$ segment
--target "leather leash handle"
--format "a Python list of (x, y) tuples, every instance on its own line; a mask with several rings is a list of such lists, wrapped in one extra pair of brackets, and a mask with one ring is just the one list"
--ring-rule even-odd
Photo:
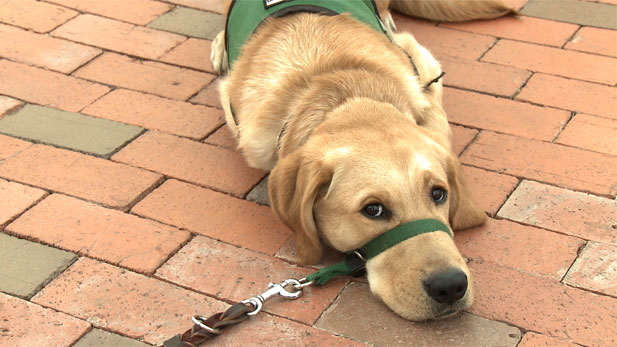
[[(250, 304), (237, 303), (228, 308), (225, 312), (219, 312), (209, 317), (201, 324), (196, 324), (190, 329), (165, 341), (161, 347), (196, 347), (210, 339), (217, 336), (222, 332), (219, 330), (229, 325), (237, 324), (249, 318), (248, 313), (253, 311), (254, 307)], [(202, 324), (209, 328), (211, 329), (205, 329)]]

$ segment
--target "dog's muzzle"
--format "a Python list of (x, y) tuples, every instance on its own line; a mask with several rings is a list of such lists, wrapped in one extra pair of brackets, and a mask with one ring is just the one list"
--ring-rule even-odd
[[(409, 222), (399, 225), (392, 229), (376, 237), (360, 248), (347, 253), (344, 261), (338, 263), (320, 270), (307, 276), (305, 280), (307, 282), (322, 285), (328, 282), (332, 277), (350, 275), (356, 277), (363, 275), (366, 270), (366, 262), (386, 250), (401, 242), (418, 235), (426, 233), (442, 231), (447, 233), (453, 238), (453, 234), (449, 227), (437, 220), (433, 219), (424, 219)], [(425, 281), (425, 288), (431, 297), (440, 303), (440, 300), (449, 301), (458, 296), (463, 286), (463, 281), (459, 274), (441, 274), (437, 273), (435, 278), (430, 278)], [(464, 279), (464, 285), (463, 296), (467, 288), (467, 276), (463, 273)], [(450, 281), (453, 277), (456, 281)], [(431, 296), (431, 292), (437, 294)], [(444, 290), (448, 293), (443, 294)], [(444, 294), (447, 298), (443, 299)]]

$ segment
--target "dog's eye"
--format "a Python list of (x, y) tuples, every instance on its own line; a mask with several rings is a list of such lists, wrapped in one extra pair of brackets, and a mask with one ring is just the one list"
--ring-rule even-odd
[(362, 212), (366, 217), (371, 218), (376, 218), (385, 217), (386, 215), (386, 210), (382, 204), (376, 203), (366, 205), (363, 209)]
[(432, 198), (436, 204), (440, 204), (444, 203), (447, 199), (447, 192), (446, 190), (442, 188), (437, 187), (433, 189), (431, 193)]

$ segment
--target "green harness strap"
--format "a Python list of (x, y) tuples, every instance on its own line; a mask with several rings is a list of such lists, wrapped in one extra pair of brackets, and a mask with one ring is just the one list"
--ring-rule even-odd
[(440, 231), (446, 232), (453, 238), (451, 230), (443, 223), (434, 219), (423, 219), (402, 224), (378, 236), (366, 244), (358, 250), (347, 253), (345, 260), (333, 265), (320, 270), (307, 276), (306, 281), (321, 285), (325, 284), (333, 277), (346, 275), (359, 276), (365, 271), (365, 262), (391, 247), (412, 237), (425, 233)]
[(225, 42), (228, 55), (228, 65), (230, 69), (235, 61), (240, 55), (242, 47), (262, 22), (270, 16), (279, 17), (298, 12), (318, 13), (328, 15), (337, 15), (343, 13), (348, 13), (354, 18), (370, 26), (381, 33), (388, 34), (378, 14), (377, 8), (373, 0), (236, 0), (231, 3), (228, 13), (225, 29)]

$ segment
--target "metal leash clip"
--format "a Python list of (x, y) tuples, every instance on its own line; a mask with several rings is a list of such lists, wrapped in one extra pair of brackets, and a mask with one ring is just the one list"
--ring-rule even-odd
[[(233, 305), (223, 312), (219, 312), (207, 318), (204, 316), (193, 316), (192, 320), (195, 324), (192, 328), (165, 341), (163, 347), (198, 346), (215, 336), (219, 335), (224, 327), (237, 324), (260, 312), (264, 303), (273, 297), (278, 296), (293, 300), (299, 298), (303, 292), (303, 288), (312, 285), (312, 281), (303, 278), (298, 280), (294, 279), (288, 279), (279, 284), (269, 283), (267, 290), (261, 294)], [(286, 288), (290, 286), (294, 288), (290, 290)]]
[[(279, 284), (271, 283), (267, 284), (269, 289), (261, 294), (242, 301), (243, 304), (251, 304), (256, 308), (251, 312), (246, 313), (250, 316), (255, 315), (261, 311), (264, 303), (273, 297), (280, 296), (292, 300), (299, 298), (302, 295), (304, 287), (313, 283), (304, 281), (307, 281), (304, 278), (299, 280), (293, 279), (288, 279)], [(289, 291), (285, 288), (290, 285), (294, 287), (295, 291)]]

